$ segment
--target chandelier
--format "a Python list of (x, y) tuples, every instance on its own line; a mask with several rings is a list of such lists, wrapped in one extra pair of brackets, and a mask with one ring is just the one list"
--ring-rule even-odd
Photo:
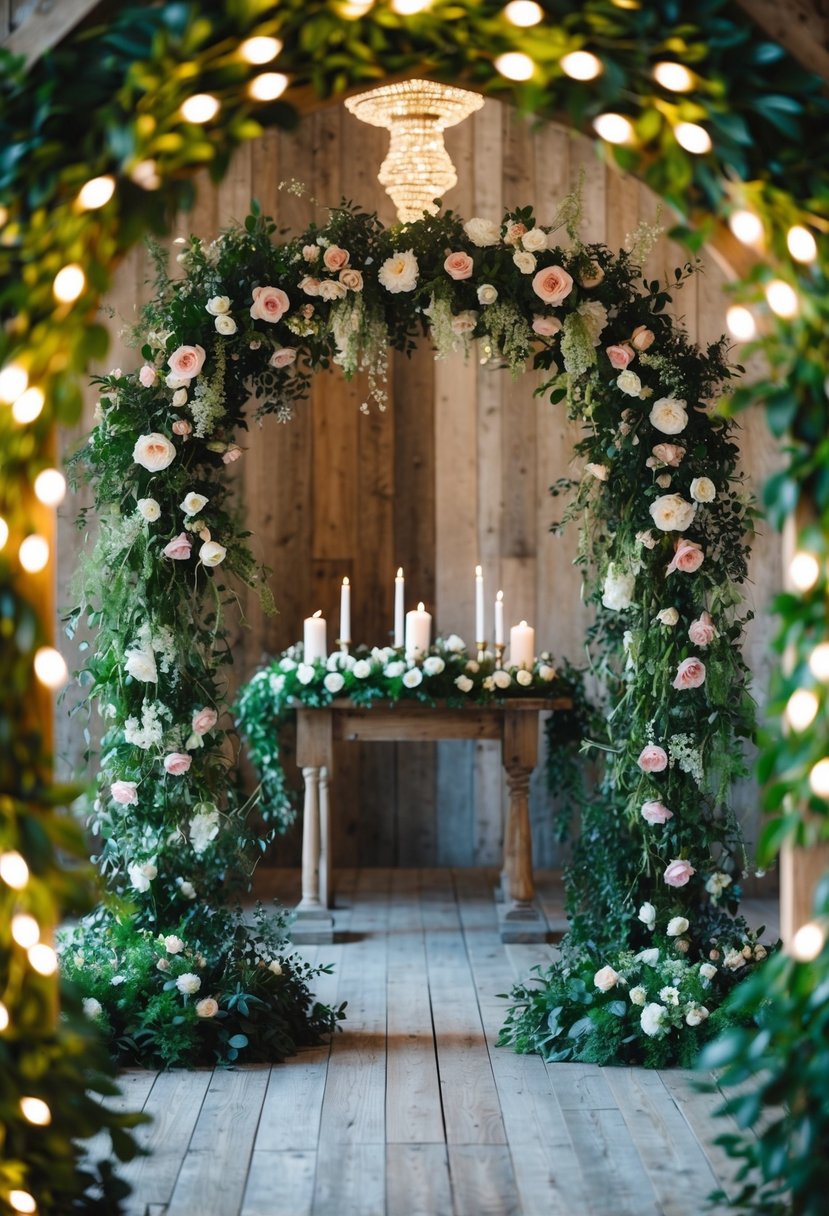
[(457, 184), (457, 173), (444, 145), (443, 130), (459, 123), (483, 106), (483, 98), (475, 93), (432, 81), (416, 79), (381, 87), (345, 100), (345, 107), (361, 121), (390, 130), (389, 151), (377, 177), (395, 204), (400, 221), (405, 223), (421, 218), (424, 211), (434, 215), (437, 209), (433, 201)]

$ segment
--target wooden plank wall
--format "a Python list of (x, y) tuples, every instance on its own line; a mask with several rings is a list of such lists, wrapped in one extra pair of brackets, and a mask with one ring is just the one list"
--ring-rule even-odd
[[(245, 458), (233, 467), (257, 552), (270, 568), (280, 615), (266, 620), (253, 599), (244, 603), (248, 626), (238, 637), (236, 677), (248, 677), (263, 657), (297, 640), (304, 615), (322, 607), (335, 637), (339, 583), (345, 574), (353, 581), (353, 636), (357, 641), (383, 642), (391, 625), (393, 570), (403, 564), (410, 600), (422, 598), (432, 610), (437, 628), (473, 639), (473, 566), (484, 566), (488, 601), (503, 586), (510, 622), (524, 617), (536, 625), (539, 646), (579, 661), (587, 620), (573, 563), (577, 533), (553, 538), (548, 525), (558, 513), (547, 488), (569, 470), (577, 428), (549, 403), (534, 397), (535, 375), (519, 378), (457, 358), (436, 362), (424, 344), (412, 359), (391, 358), (388, 411), (361, 414), (364, 386), (330, 373), (316, 377), (311, 401), (288, 426), (269, 418), (252, 427)], [(499, 859), (504, 812), (498, 755), (492, 744), (444, 743), (439, 745), (346, 747), (339, 761), (335, 853), (338, 864), (493, 864)], [(553, 125), (537, 129), (502, 103), (488, 99), (480, 112), (446, 136), (461, 182), (446, 198), (461, 214), (499, 217), (502, 208), (535, 203), (539, 222), (549, 223), (562, 196), (584, 175), (584, 238), (620, 246), (642, 218), (655, 221), (660, 205), (647, 188), (604, 167), (589, 142)], [(296, 232), (345, 195), (393, 223), (393, 207), (376, 180), (387, 136), (334, 106), (305, 119), (295, 134), (270, 133), (237, 154), (227, 179), (218, 188), (202, 183), (196, 208), (176, 229), (210, 238), (228, 221), (243, 218), (251, 195), (287, 229)], [(766, 534), (756, 545), (749, 596), (756, 613), (748, 650), (761, 698), (770, 658), (766, 603), (781, 581), (777, 537)], [(708, 258), (705, 275), (682, 293), (675, 306), (693, 335), (706, 341), (723, 331), (726, 300), (722, 271)], [(145, 257), (137, 251), (123, 265), (110, 301), (116, 315), (128, 322), (147, 293)], [(776, 453), (760, 416), (744, 419), (745, 466), (757, 486), (773, 465)], [(549, 800), (540, 773), (533, 782), (532, 808), (537, 858), (544, 865), (557, 865), (562, 855), (551, 834)], [(648, 260), (648, 276), (661, 276), (686, 259), (663, 237)], [(276, 849), (275, 863), (291, 864), (297, 857), (296, 836)], [(134, 366), (137, 357), (117, 340), (110, 365)], [(76, 730), (61, 728), (64, 754), (77, 756)], [(66, 533), (63, 580), (71, 567), (75, 533)], [(753, 814), (755, 788), (747, 784), (741, 800)], [(303, 198), (278, 184), (305, 182)]]

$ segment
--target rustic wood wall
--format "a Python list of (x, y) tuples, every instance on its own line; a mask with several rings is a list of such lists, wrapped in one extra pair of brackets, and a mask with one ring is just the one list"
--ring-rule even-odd
[[(391, 364), (388, 412), (361, 415), (362, 386), (328, 374), (315, 378), (312, 400), (292, 424), (254, 423), (244, 459), (233, 466), (258, 554), (271, 567), (279, 616), (265, 620), (255, 602), (245, 602), (247, 622), (236, 647), (238, 678), (249, 677), (263, 655), (283, 649), (300, 635), (302, 617), (320, 607), (334, 626), (342, 576), (353, 581), (353, 639), (382, 643), (391, 625), (393, 575), (398, 564), (405, 568), (409, 598), (422, 598), (434, 613), (437, 629), (473, 638), (473, 566), (483, 564), (489, 601), (502, 586), (510, 622), (523, 617), (535, 624), (539, 646), (579, 662), (586, 622), (574, 560), (576, 533), (553, 538), (547, 529), (558, 512), (547, 488), (569, 469), (576, 430), (559, 408), (533, 396), (534, 374), (518, 380), (459, 358), (437, 363), (424, 345), (411, 360), (395, 355)], [(499, 859), (504, 811), (498, 754), (493, 743), (344, 747), (337, 789), (336, 859), (339, 864), (485, 864)], [(499, 216), (502, 208), (534, 203), (540, 223), (549, 223), (561, 198), (584, 174), (584, 238), (619, 247), (641, 219), (656, 220), (658, 200), (635, 180), (605, 168), (589, 142), (551, 125), (537, 130), (507, 106), (488, 99), (480, 113), (446, 135), (460, 181), (446, 201), (463, 215)], [(375, 177), (387, 146), (385, 132), (362, 125), (338, 105), (306, 118), (294, 135), (272, 132), (238, 153), (227, 178), (218, 188), (203, 183), (194, 213), (181, 219), (179, 230), (210, 238), (229, 220), (244, 218), (251, 196), (294, 233), (344, 196), (394, 222), (394, 210)], [(749, 657), (761, 698), (769, 659), (768, 597), (781, 582), (777, 537), (764, 536), (756, 544), (749, 598), (758, 615), (750, 634)], [(675, 309), (701, 343), (722, 333), (726, 304), (723, 273), (709, 260), (705, 275), (681, 292)], [(147, 259), (138, 251), (123, 265), (110, 303), (127, 323), (147, 293)], [(761, 417), (744, 419), (745, 467), (758, 485), (776, 458)], [(532, 802), (536, 855), (541, 865), (559, 862), (543, 779), (536, 773)], [(662, 276), (686, 258), (663, 237), (646, 267), (649, 276)], [(136, 356), (118, 341), (109, 365), (135, 366)], [(748, 784), (741, 796), (754, 832), (754, 787)], [(296, 837), (276, 850), (279, 863), (296, 858)], [(72, 566), (73, 537), (68, 531), (62, 549), (66, 571)], [(78, 754), (71, 729), (61, 737), (66, 755)], [(279, 184), (297, 181), (308, 187), (303, 198)]]

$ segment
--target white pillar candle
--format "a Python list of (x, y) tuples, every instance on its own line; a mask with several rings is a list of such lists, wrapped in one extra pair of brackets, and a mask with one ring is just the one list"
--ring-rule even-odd
[(504, 614), (503, 591), (499, 590), (496, 597), (494, 617), (494, 640), (496, 645), (503, 645), (504, 641)]
[(407, 659), (412, 659), (425, 657), (429, 651), (431, 636), (431, 615), (425, 611), (423, 602), (420, 602), (416, 610), (409, 611), (406, 615), (405, 642), (405, 653)]
[(515, 667), (532, 668), (535, 657), (535, 631), (523, 619), (518, 625), (512, 627), (510, 633), (510, 654), (509, 665)]
[(402, 567), (397, 569), (397, 575), (395, 579), (394, 616), (394, 648), (402, 648), (404, 644), (404, 579)]
[(325, 619), (321, 615), (320, 609), (310, 617), (304, 619), (304, 663), (311, 664), (317, 660), (325, 661), (328, 657), (327, 642), (327, 628)]
[(351, 643), (350, 607), (351, 606), (350, 595), (351, 588), (348, 577), (344, 577), (341, 589), (340, 620), (340, 626), (339, 641), (345, 643)]
[(482, 568), (479, 564), (475, 569), (475, 639), (476, 643), (482, 643), (485, 639), (484, 598), (484, 589)]

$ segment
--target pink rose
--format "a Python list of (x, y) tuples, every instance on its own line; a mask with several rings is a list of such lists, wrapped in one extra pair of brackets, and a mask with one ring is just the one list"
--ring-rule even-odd
[(673, 684), (674, 688), (680, 690), (698, 688), (705, 682), (706, 670), (701, 660), (693, 656), (685, 659), (680, 663)]
[(533, 331), (540, 336), (551, 337), (561, 331), (562, 327), (562, 323), (557, 317), (535, 314), (533, 318), (532, 327)]
[(191, 767), (192, 760), (191, 756), (185, 753), (174, 752), (167, 755), (164, 759), (164, 769), (170, 775), (176, 776), (185, 774)]
[(677, 467), (681, 462), (685, 455), (685, 451), (681, 446), (669, 443), (659, 443), (653, 447), (652, 452), (654, 457), (663, 464), (670, 467)]
[(573, 280), (566, 270), (556, 265), (537, 271), (532, 281), (533, 290), (544, 302), (552, 306), (560, 304), (571, 292), (573, 285)]
[(111, 784), (110, 790), (112, 798), (118, 803), (122, 805), (134, 805), (138, 803), (137, 784), (131, 781), (125, 781), (119, 780)]
[(139, 371), (139, 380), (142, 386), (146, 388), (152, 387), (157, 381), (157, 371), (155, 367), (149, 364), (144, 364)]
[(680, 887), (686, 885), (691, 877), (695, 874), (695, 870), (688, 861), (681, 859), (676, 859), (671, 861), (664, 872), (663, 877), (665, 883), (670, 886), (675, 887)]
[(318, 296), (320, 293), (320, 280), (312, 276), (304, 276), (300, 281), (298, 285), (301, 290), (306, 294), (312, 296)]
[(641, 325), (634, 329), (631, 339), (632, 345), (639, 351), (646, 351), (652, 344), (655, 339), (655, 333), (645, 326)]
[(700, 567), (704, 559), (704, 553), (700, 545), (685, 538), (679, 538), (676, 543), (676, 547), (674, 556), (667, 568), (666, 573), (669, 574), (677, 570), (686, 573), (693, 573)]
[(621, 370), (625, 369), (636, 356), (635, 352), (628, 345), (622, 344), (620, 345), (612, 345), (606, 348), (606, 352), (612, 366), (616, 369)]
[(231, 464), (238, 460), (242, 455), (242, 449), (236, 445), (229, 445), (222, 455), (222, 460), (224, 464)]
[(510, 222), (507, 226), (504, 238), (505, 244), (514, 245), (518, 244), (522, 236), (527, 232), (526, 225), (520, 222)]
[(168, 543), (163, 550), (163, 555), (174, 560), (188, 560), (191, 554), (191, 541), (186, 533), (182, 532)]
[(703, 647), (709, 645), (717, 635), (717, 631), (712, 619), (707, 611), (703, 611), (698, 619), (694, 620), (689, 626), (688, 635), (690, 641), (695, 645)]
[(305, 261), (311, 263), (317, 262), (320, 251), (320, 246), (313, 244), (303, 246), (302, 254)]
[(336, 245), (331, 245), (325, 249), (323, 256), (323, 261), (326, 268), (330, 271), (339, 271), (349, 264), (350, 256), (349, 252)]
[(194, 712), (192, 720), (192, 731), (199, 735), (203, 735), (212, 729), (216, 724), (218, 717), (216, 710), (209, 707), (205, 707)]
[(176, 377), (183, 380), (189, 380), (198, 375), (201, 371), (206, 357), (206, 353), (203, 347), (199, 345), (192, 346), (188, 345), (182, 345), (169, 356), (168, 363), (172, 374)]
[(283, 347), (275, 350), (269, 360), (269, 364), (275, 368), (281, 368), (286, 367), (295, 362), (297, 355), (296, 349), (289, 347)]
[(192, 426), (190, 422), (185, 419), (178, 419), (172, 425), (172, 430), (174, 434), (181, 436), (189, 435), (192, 431)]
[(658, 745), (647, 744), (638, 757), (637, 763), (642, 771), (655, 773), (664, 771), (667, 767), (668, 763), (668, 756), (664, 749)]
[(285, 292), (278, 288), (270, 286), (258, 286), (252, 290), (253, 303), (250, 310), (250, 316), (254, 319), (266, 321), (273, 323), (278, 322), (290, 306), (290, 301)]
[(444, 268), (447, 273), (453, 280), (460, 281), (470, 278), (473, 272), (474, 266), (473, 260), (470, 255), (462, 251), (449, 253), (444, 262)]
[(655, 824), (663, 824), (673, 817), (673, 812), (668, 808), (659, 800), (652, 800), (644, 803), (641, 808), (641, 815), (648, 823)]

